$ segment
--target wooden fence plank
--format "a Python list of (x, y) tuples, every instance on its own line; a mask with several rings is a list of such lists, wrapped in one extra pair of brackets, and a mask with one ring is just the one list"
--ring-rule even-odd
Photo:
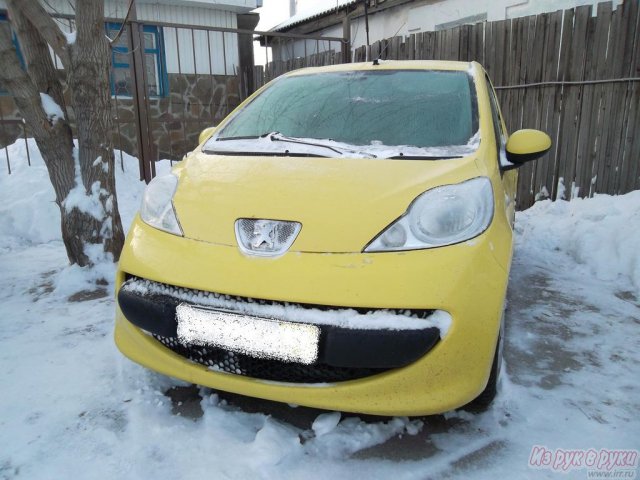
[(485, 31), (484, 46), (484, 62), (483, 66), (489, 75), (489, 77), (493, 79), (495, 60), (495, 49), (494, 22), (486, 23)]
[(458, 60), (465, 61), (470, 61), (470, 48), (471, 25), (464, 25), (460, 27), (460, 38), (458, 56)]
[(423, 59), (430, 60), (435, 59), (436, 41), (436, 32), (425, 32), (424, 53)]
[[(598, 171), (596, 182), (596, 188), (598, 192), (607, 193), (612, 193), (613, 180), (614, 176), (612, 172), (615, 166), (611, 157), (611, 125), (617, 114), (614, 109), (613, 100), (614, 90), (613, 85), (609, 85), (606, 89), (601, 102), (600, 111), (601, 118), (606, 120), (601, 131), (597, 155)], [(619, 50), (623, 41), (618, 34), (621, 30), (622, 16), (622, 9), (619, 5), (612, 16), (609, 39), (609, 45), (606, 62), (607, 76), (613, 77), (615, 69), (620, 70), (620, 56), (616, 50)]]
[[(595, 94), (595, 85), (585, 85), (580, 87), (581, 98), (579, 102), (579, 112), (577, 121), (578, 127), (576, 142), (575, 167), (574, 181), (579, 192), (587, 193), (590, 189), (592, 168), (590, 162), (590, 157), (589, 153), (592, 145), (592, 139), (589, 135), (589, 127), (592, 110), (593, 101)], [(586, 36), (583, 48), (585, 49), (583, 77), (584, 80), (595, 80), (597, 73), (597, 67), (598, 57), (594, 54), (597, 48), (596, 41), (597, 17), (588, 17), (587, 24)]]
[[(560, 161), (556, 154), (558, 141), (558, 126), (560, 121), (559, 104), (562, 98), (556, 93), (561, 90), (555, 86), (555, 88), (545, 87), (544, 91), (547, 98), (548, 105), (547, 122), (544, 130), (551, 136), (553, 144), (546, 162), (546, 177), (545, 186), (549, 195), (552, 195), (558, 180), (555, 175), (556, 169), (556, 162)], [(550, 27), (549, 31), (553, 32), (550, 38), (547, 51), (548, 59), (543, 78), (546, 81), (556, 81), (560, 78), (558, 68), (560, 57), (562, 33), (563, 11), (555, 11), (550, 18)]]
[[(580, 102), (583, 87), (579, 85), (565, 86), (562, 108), (564, 112), (563, 122), (561, 127), (564, 131), (560, 147), (562, 166), (559, 176), (563, 177), (568, 199), (572, 194), (572, 190), (575, 180), (575, 161), (578, 137), (578, 119), (580, 115)], [(588, 20), (591, 15), (591, 5), (576, 8), (571, 41), (568, 45), (569, 51), (569, 62), (566, 80), (574, 82), (583, 80), (586, 52), (584, 48), (586, 36)]]
[[(537, 22), (537, 16), (525, 17), (526, 45), (523, 45), (523, 56), (520, 71), (521, 83), (531, 83), (536, 82), (537, 69), (536, 64), (542, 63), (540, 59), (542, 52), (541, 44), (537, 46), (537, 25), (542, 22)], [(536, 89), (518, 89), (518, 110), (512, 113), (518, 116), (519, 128), (535, 128), (537, 114), (536, 95)], [(525, 208), (533, 204), (535, 192), (533, 182), (535, 171), (535, 162), (528, 162), (519, 169), (519, 194), (517, 202), (520, 209)]]
[[(525, 76), (527, 83), (537, 83), (542, 81), (542, 73), (544, 62), (544, 46), (546, 38), (547, 15), (538, 15), (533, 22), (529, 23), (530, 32), (533, 32), (533, 36), (529, 41), (527, 69)], [(522, 113), (522, 128), (542, 129), (542, 87), (534, 87), (529, 89), (525, 89), (524, 106)], [(535, 195), (540, 191), (540, 186), (537, 181), (538, 165), (547, 160), (545, 159), (539, 159), (529, 164), (529, 194), (527, 198), (521, 200), (521, 204), (529, 206), (533, 204), (535, 200)], [(521, 181), (526, 182), (525, 174)]]
[[(633, 82), (631, 98), (629, 102), (633, 109), (630, 113), (625, 142), (624, 154), (630, 166), (627, 182), (621, 186), (621, 193), (627, 192), (636, 189), (640, 189), (640, 136), (638, 133), (640, 130), (640, 82)], [(631, 62), (631, 76), (640, 77), (640, 10), (636, 23), (636, 30), (634, 51), (635, 53)]]
[[(582, 189), (581, 193), (589, 196), (593, 195), (597, 172), (596, 153), (599, 147), (598, 138), (599, 133), (603, 127), (604, 118), (599, 118), (598, 114), (603, 93), (611, 85), (596, 84), (594, 85), (585, 85), (585, 92), (591, 92), (591, 97), (585, 93), (584, 108), (581, 118), (580, 135), (587, 137), (580, 139), (577, 162), (578, 170), (582, 172), (579, 178), (578, 182)], [(607, 74), (607, 51), (612, 11), (612, 2), (606, 2), (598, 5), (593, 46), (590, 49), (591, 54), (587, 56), (587, 67), (585, 73), (585, 78), (591, 80), (606, 78)]]
[[(629, 123), (634, 118), (632, 110), (633, 104), (634, 85), (630, 83), (621, 83), (616, 85), (619, 93), (616, 98), (621, 104), (622, 108), (619, 120), (614, 127), (614, 138), (617, 138), (611, 155), (616, 159), (616, 171), (614, 189), (617, 194), (626, 187), (632, 168), (631, 163), (640, 161), (640, 159), (630, 159), (625, 153), (625, 149), (630, 142), (630, 138), (627, 134)], [(638, 1), (626, 0), (623, 9), (623, 15), (626, 21), (625, 38), (622, 62), (623, 69), (620, 74), (624, 77), (630, 77), (637, 73), (637, 69), (633, 66), (633, 60), (637, 58), (638, 20)]]
[(416, 44), (416, 35), (412, 34), (409, 38), (408, 44), (407, 59), (412, 60), (416, 58), (415, 52)]
[(484, 65), (484, 34), (487, 23), (480, 23), (475, 25), (474, 26), (474, 36), (475, 48), (473, 54), (473, 60), (477, 61)]
[(442, 30), (440, 31), (436, 31), (434, 37), (434, 47), (433, 58), (437, 60), (444, 60), (446, 48), (446, 31)]
[[(540, 81), (544, 82), (556, 80), (558, 55), (559, 51), (559, 28), (562, 12), (556, 12), (552, 14), (543, 14), (539, 18), (542, 24), (543, 35), (540, 72)], [(534, 185), (534, 200), (547, 198), (552, 189), (552, 176), (554, 155), (550, 153), (536, 161)], [(548, 134), (555, 142), (555, 132), (551, 131), (553, 112), (553, 95), (548, 87), (542, 86), (537, 88), (539, 110), (539, 128)]]
[[(563, 149), (564, 141), (567, 136), (567, 132), (564, 127), (566, 114), (564, 106), (566, 104), (565, 97), (565, 88), (562, 86), (555, 90), (554, 109), (554, 116), (557, 116), (557, 136), (555, 152), (556, 160), (554, 163), (554, 182), (551, 194), (552, 199), (555, 200), (558, 196), (558, 189), (560, 178), (564, 173), (562, 169), (564, 156)], [(573, 32), (574, 10), (564, 10), (563, 17), (558, 75), (558, 81), (569, 80), (569, 73), (570, 45)]]

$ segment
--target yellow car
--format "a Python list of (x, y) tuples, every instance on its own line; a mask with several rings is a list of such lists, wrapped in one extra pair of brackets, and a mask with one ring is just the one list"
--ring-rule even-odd
[(479, 63), (427, 61), (378, 61), (298, 70), (279, 77), (251, 96), (218, 126), (202, 133), (200, 145), (167, 175), (157, 177), (147, 186), (140, 211), (129, 232), (117, 273), (116, 342), (123, 355), (158, 372), (212, 388), (277, 401), (325, 409), (384, 415), (418, 415), (439, 413), (470, 404), (487, 405), (495, 395), (501, 357), (501, 326), (512, 253), (516, 167), (547, 152), (552, 143), (545, 133), (525, 129), (508, 136), (488, 77)]

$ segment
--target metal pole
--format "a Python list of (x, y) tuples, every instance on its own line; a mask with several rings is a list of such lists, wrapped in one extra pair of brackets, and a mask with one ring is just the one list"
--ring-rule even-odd
[[(134, 20), (129, 23), (131, 51), (133, 56), (133, 78), (135, 85), (135, 102), (137, 117), (137, 127), (140, 162), (140, 171), (141, 177), (146, 183), (150, 182), (154, 175), (154, 169), (150, 140), (150, 134), (147, 98), (148, 93), (147, 90), (146, 74), (144, 66), (144, 38), (141, 24)], [(132, 19), (136, 19), (135, 4), (131, 13)]]
[(26, 123), (23, 119), (23, 129), (25, 145), (26, 152), (27, 156), (28, 166), (31, 166), (30, 157), (29, 147), (28, 142), (26, 128)]
[(368, 0), (364, 0), (365, 23), (366, 31), (366, 43), (368, 47), (370, 46), (369, 33), (368, 11)]
[[(9, 176), (11, 173), (11, 167), (9, 158), (8, 147), (6, 143), (4, 147), (6, 158), (6, 160), (8, 172)], [(2, 109), (0, 109), (0, 125), (2, 125), (2, 128), (6, 136), (6, 128), (3, 114), (2, 113)]]

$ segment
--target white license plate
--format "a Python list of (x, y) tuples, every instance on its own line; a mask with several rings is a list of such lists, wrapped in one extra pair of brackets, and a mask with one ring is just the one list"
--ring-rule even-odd
[(261, 318), (230, 312), (195, 307), (187, 304), (180, 304), (176, 309), (178, 339), (182, 343), (216, 347), (260, 358), (266, 358), (306, 364), (311, 364), (317, 360), (320, 328), (313, 324), (294, 323), (271, 319)]

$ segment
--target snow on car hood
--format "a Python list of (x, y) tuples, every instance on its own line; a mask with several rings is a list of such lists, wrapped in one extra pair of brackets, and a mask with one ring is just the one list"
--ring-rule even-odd
[(237, 246), (234, 227), (237, 218), (252, 218), (294, 221), (302, 223), (302, 229), (289, 251), (335, 253), (359, 252), (383, 229), (406, 211), (410, 203), (422, 192), (439, 185), (459, 182), (481, 174), (473, 156), (443, 160), (390, 160), (363, 158), (318, 158), (273, 156), (210, 155), (195, 151), (175, 171), (181, 179), (173, 202), (185, 237), (230, 246)]

